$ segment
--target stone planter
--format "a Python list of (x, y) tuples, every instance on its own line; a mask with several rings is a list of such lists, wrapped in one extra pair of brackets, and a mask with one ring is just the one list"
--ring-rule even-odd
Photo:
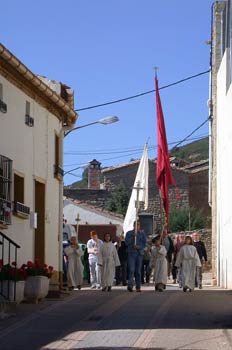
[(47, 296), (49, 288), (49, 278), (44, 276), (29, 276), (31, 277), (27, 277), (25, 284), (24, 295), (26, 299), (32, 302), (36, 303)]
[[(14, 301), (14, 281), (2, 281), (2, 288), (3, 294), (7, 299), (8, 297), (8, 287), (9, 289), (9, 299), (10, 301)], [(15, 301), (17, 303), (21, 303), (19, 302), (23, 301), (24, 297), (25, 281), (18, 281), (16, 282)]]

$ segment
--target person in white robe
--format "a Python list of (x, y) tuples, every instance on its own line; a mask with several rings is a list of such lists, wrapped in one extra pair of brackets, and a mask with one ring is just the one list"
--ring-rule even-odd
[(153, 247), (152, 248), (150, 262), (149, 264), (151, 269), (154, 269), (154, 278), (155, 290), (162, 292), (166, 288), (167, 280), (167, 262), (166, 255), (167, 257), (167, 252), (166, 248), (162, 245), (161, 244), (161, 237), (158, 235), (152, 239), (152, 243)]
[(83, 282), (83, 265), (81, 259), (82, 254), (83, 256), (83, 251), (81, 245), (78, 244), (77, 237), (73, 235), (70, 239), (70, 244), (69, 246), (65, 248), (64, 252), (68, 258), (68, 262), (67, 279), (68, 286), (70, 290), (77, 287), (80, 290)]
[(110, 234), (106, 233), (104, 237), (104, 241), (100, 248), (99, 252), (98, 261), (98, 265), (101, 266), (102, 270), (101, 276), (102, 286), (102, 291), (111, 291), (115, 275), (116, 267), (120, 265), (120, 261), (118, 255), (117, 250), (114, 244), (112, 243)]
[(98, 257), (101, 245), (103, 244), (102, 240), (98, 239), (98, 236), (96, 231), (92, 230), (90, 234), (91, 239), (87, 241), (87, 248), (89, 265), (90, 275), (91, 289), (100, 289), (101, 287), (101, 269), (99, 268), (98, 261)]
[(191, 237), (186, 235), (184, 245), (181, 247), (176, 260), (176, 267), (181, 268), (182, 284), (184, 293), (185, 292), (194, 290), (195, 285), (195, 281), (196, 267), (200, 267), (201, 265), (200, 259), (196, 249), (193, 245), (193, 241)]

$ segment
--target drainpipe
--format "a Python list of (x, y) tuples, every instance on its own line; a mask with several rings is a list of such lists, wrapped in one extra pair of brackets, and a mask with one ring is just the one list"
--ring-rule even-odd
[[(59, 182), (59, 232), (58, 236), (59, 248), (59, 253), (58, 251), (59, 257), (59, 283), (60, 291), (63, 287), (63, 184), (64, 186), (63, 179)], [(74, 124), (70, 124), (72, 125), (62, 127), (59, 134), (59, 153), (60, 151), (59, 158), (59, 164), (62, 169), (63, 169), (63, 145), (64, 135), (65, 131), (71, 130), (74, 126)]]
[(212, 84), (212, 60), (213, 40), (213, 14), (214, 4), (212, 4), (211, 9), (211, 30), (210, 51), (210, 66), (209, 87), (209, 98), (208, 102), (209, 114), (209, 167), (208, 184), (209, 182), (208, 189), (208, 203), (211, 208), (212, 206), (212, 169), (213, 165), (212, 142), (212, 131), (213, 111), (213, 104), (212, 97), (213, 99), (212, 92), (213, 87)]

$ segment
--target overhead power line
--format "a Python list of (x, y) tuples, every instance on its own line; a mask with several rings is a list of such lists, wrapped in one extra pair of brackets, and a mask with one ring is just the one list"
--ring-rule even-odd
[[(181, 144), (186, 141), (198, 130), (209, 120), (209, 116), (207, 119), (191, 132), (190, 134), (180, 141), (169, 143), (169, 145), (171, 144), (175, 144), (174, 148), (172, 148), (172, 152), (176, 148)], [(124, 155), (113, 157), (102, 159), (99, 161), (102, 162), (108, 160), (118, 159), (119, 158), (131, 156), (142, 153), (137, 151), (135, 152), (134, 152)], [(70, 170), (66, 172), (65, 171), (65, 175), (74, 171), (80, 168), (79, 165), (81, 164), (77, 164), (75, 165), (79, 167)], [(74, 164), (72, 165), (66, 165), (69, 166), (75, 166)], [(202, 137), (198, 139), (202, 139), (204, 137)]]
[[(99, 104), (81, 108), (74, 110), (78, 112), (91, 109), (102, 107), (108, 105), (114, 104), (129, 100), (141, 97), (148, 94), (154, 93), (157, 90), (155, 89), (147, 91), (138, 94), (123, 98)], [(199, 73), (182, 79), (164, 86), (159, 87), (159, 90), (168, 88), (173, 86), (184, 82), (198, 77), (206, 74), (210, 72), (209, 68), (208, 70), (204, 71)]]
[[(135, 152), (139, 151), (139, 152), (143, 151), (144, 147), (144, 146), (135, 146), (130, 148), (110, 149), (96, 150), (80, 151), (76, 151), (64, 152), (65, 155), (80, 156), (95, 155), (93, 156), (99, 155), (103, 155), (107, 154), (111, 155), (116, 154), (121, 154), (123, 153), (127, 155), (127, 153)], [(202, 134), (195, 137), (189, 138), (188, 141), (194, 141), (202, 139), (208, 136), (208, 134)], [(157, 145), (150, 145), (147, 150), (153, 150), (157, 149)], [(181, 141), (177, 141), (169, 142), (168, 144), (169, 146), (174, 145)], [(70, 165), (65, 165), (68, 166), (73, 166), (77, 164), (68, 164)]]

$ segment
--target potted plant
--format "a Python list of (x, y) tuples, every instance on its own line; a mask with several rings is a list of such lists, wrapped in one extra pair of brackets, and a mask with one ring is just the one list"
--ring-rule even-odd
[(1, 260), (0, 262), (0, 290), (3, 296), (10, 300), (11, 301), (15, 301), (16, 303), (20, 303), (24, 298), (24, 292), (25, 284), (26, 272), (24, 268), (23, 267), (19, 268), (17, 266), (16, 262), (12, 262), (11, 264), (4, 264), (4, 266)]
[(29, 300), (33, 302), (38, 303), (39, 300), (43, 298), (48, 294), (49, 286), (49, 279), (51, 276), (53, 271), (53, 267), (46, 264), (42, 264), (39, 259), (35, 259), (35, 262), (29, 261), (25, 264), (23, 266), (26, 272), (26, 276), (27, 276), (25, 285), (24, 296)]

